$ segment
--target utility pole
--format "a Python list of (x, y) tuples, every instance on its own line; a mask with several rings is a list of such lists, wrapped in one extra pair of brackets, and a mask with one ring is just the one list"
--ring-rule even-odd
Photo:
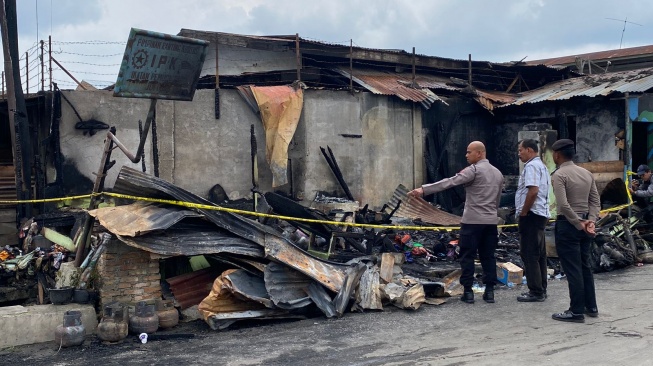
[(29, 53), (27, 52), (25, 52), (26, 68), (26, 87), (25, 92), (28, 96), (29, 94)]
[(296, 33), (295, 42), (296, 57), (297, 75), (297, 80), (301, 82), (301, 63), (300, 48), (300, 43), (298, 33)]
[(45, 72), (44, 65), (44, 41), (42, 40), (40, 41), (41, 55), (41, 60), (40, 58), (41, 66), (41, 90), (44, 91), (45, 91), (45, 87), (44, 86), (45, 81), (44, 70)]
[(471, 88), (472, 86), (472, 58), (471, 54), (469, 54), (468, 59), (468, 83)]
[(48, 43), (49, 63), (49, 91), (52, 91), (53, 82), (52, 71), (52, 46), (51, 35), (49, 35), (48, 39)]
[[(17, 17), (16, 12), (16, 0), (0, 0), (0, 26), (2, 33), (3, 52), (5, 60), (5, 69), (7, 80), (8, 111), (13, 150), (13, 157), (16, 179), (16, 188), (18, 199), (23, 200), (31, 199), (31, 147), (26, 107), (20, 79), (20, 65), (12, 60), (19, 60), (18, 51)], [(18, 218), (32, 217), (31, 204), (22, 204), (18, 206)]]

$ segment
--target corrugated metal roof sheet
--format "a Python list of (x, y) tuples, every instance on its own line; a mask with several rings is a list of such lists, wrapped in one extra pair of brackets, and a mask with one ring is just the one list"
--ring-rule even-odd
[[(417, 84), (416, 88), (411, 86), (412, 80), (412, 75), (403, 73), (391, 73), (382, 71), (367, 69), (355, 69), (351, 76), (353, 81), (375, 94), (386, 95), (394, 95), (403, 100), (408, 100), (421, 103), (428, 110), (433, 102), (438, 101), (448, 104), (429, 89), (438, 89), (457, 90), (457, 88), (447, 85), (448, 79), (440, 77), (425, 75), (416, 75), (415, 81)], [(349, 70), (337, 69), (333, 70), (348, 78), (350, 77)]]
[(388, 204), (389, 207), (395, 207), (401, 199), (401, 205), (394, 216), (403, 217), (413, 219), (419, 219), (424, 222), (436, 225), (452, 226), (460, 224), (461, 217), (445, 212), (434, 207), (423, 199), (418, 197), (411, 197), (407, 196), (408, 190), (404, 185), (399, 185), (393, 194), (392, 198)]
[(595, 97), (598, 96), (605, 96), (615, 93), (638, 92), (645, 92), (653, 88), (653, 68), (643, 69), (612, 73), (588, 75), (552, 83), (540, 88), (528, 92), (522, 93), (514, 102), (502, 105), (501, 107), (509, 105), (519, 105), (527, 103), (535, 103), (545, 101), (564, 100), (579, 96)]
[(313, 282), (309, 277), (284, 265), (274, 262), (270, 262), (266, 267), (264, 273), (264, 284), (270, 299), (280, 308), (285, 309), (296, 309), (310, 305), (312, 301), (307, 293), (309, 285)]
[(653, 45), (648, 45), (646, 46), (634, 47), (622, 49), (602, 51), (582, 54), (557, 57), (553, 58), (528, 61), (527, 60), (526, 65), (545, 65), (547, 66), (573, 64), (577, 58), (588, 59), (595, 61), (600, 60), (606, 60), (639, 56), (649, 55), (653, 54)]
[(214, 281), (218, 275), (211, 269), (205, 269), (189, 273), (166, 279), (166, 281), (170, 284), (170, 288), (177, 302), (182, 310), (198, 304), (210, 293), (211, 287)]
[(176, 227), (161, 233), (153, 233), (135, 237), (133, 238), (117, 235), (118, 239), (130, 246), (154, 253), (173, 256), (178, 255), (191, 256), (198, 255), (227, 253), (241, 255), (249, 257), (260, 258), (264, 258), (264, 249), (256, 243), (240, 238), (226, 231), (215, 228), (194, 228)]
[(203, 217), (199, 213), (179, 207), (165, 205), (138, 202), (128, 205), (101, 208), (89, 211), (90, 215), (98, 219), (102, 225), (114, 234), (132, 237), (145, 234), (149, 232), (163, 230), (167, 229), (185, 218), (194, 217)]

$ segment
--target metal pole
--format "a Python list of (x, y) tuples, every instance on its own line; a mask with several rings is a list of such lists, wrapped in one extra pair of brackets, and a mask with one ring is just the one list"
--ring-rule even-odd
[(40, 41), (41, 49), (41, 90), (43, 91), (45, 90), (44, 85), (45, 80), (44, 71), (45, 71), (44, 64), (44, 41), (42, 40)]
[(349, 89), (350, 87), (350, 92), (353, 96), (353, 39), (350, 39), (350, 55), (349, 59), (350, 63), (349, 64), (350, 82)]
[(296, 34), (295, 43), (296, 50), (296, 54), (297, 74), (297, 80), (300, 81), (301, 81), (301, 71), (300, 73), (301, 65), (300, 53), (299, 44), (299, 37), (297, 32)]
[(471, 88), (472, 85), (472, 58), (471, 54), (469, 54), (468, 67), (468, 83)]
[(49, 41), (49, 46), (48, 50), (49, 54), (49, 79), (50, 83), (49, 90), (52, 91), (53, 80), (52, 75), (52, 50), (51, 35), (48, 37)]
[[(625, 127), (626, 131), (625, 162), (625, 168), (626, 170), (624, 178), (626, 182), (630, 183), (628, 172), (632, 171), (632, 158), (631, 154), (632, 140), (632, 122), (629, 115), (629, 94), (627, 91), (624, 98), (625, 104)], [(630, 218), (632, 213), (631, 206), (628, 206), (628, 218)]]
[(57, 60), (52, 57), (50, 59), (55, 62), (57, 66), (58, 66), (73, 80), (84, 90), (87, 90), (76, 78), (63, 67)]
[(413, 47), (412, 50), (412, 81), (411, 85), (414, 87), (416, 87), (415, 82), (415, 72), (416, 74), (415, 67), (416, 60), (415, 53), (415, 47)]
[(28, 52), (25, 52), (26, 60), (26, 94), (29, 94), (29, 65)]

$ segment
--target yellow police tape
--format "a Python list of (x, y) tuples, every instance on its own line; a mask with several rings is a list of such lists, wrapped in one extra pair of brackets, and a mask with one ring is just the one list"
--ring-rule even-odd
[[(388, 225), (364, 224), (300, 218), (279, 215), (275, 215), (216, 206), (173, 200), (160, 199), (128, 195), (109, 192), (89, 194), (56, 198), (25, 200), (0, 200), (0, 205), (9, 205), (29, 203), (40, 203), (59, 202), (76, 199), (81, 199), (105, 195), (103, 196), (149, 202), (168, 204), (190, 208), (223, 211), (237, 214), (278, 219), (311, 223), (368, 228), (426, 231), (450, 231), (459, 230), (461, 227), (443, 226), (412, 226)], [(599, 213), (606, 213), (619, 211), (632, 205), (633, 201), (629, 190), (626, 189), (628, 197), (629, 203), (603, 210)], [(517, 224), (506, 224), (497, 226), (500, 228), (517, 227)]]

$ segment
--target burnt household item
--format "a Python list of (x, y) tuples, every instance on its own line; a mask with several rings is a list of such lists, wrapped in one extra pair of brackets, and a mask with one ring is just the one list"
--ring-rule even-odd
[(71, 302), (73, 297), (74, 289), (67, 286), (62, 288), (56, 289), (49, 289), (48, 294), (50, 298), (51, 303), (57, 305), (61, 305), (66, 304)]
[(73, 302), (76, 303), (81, 304), (85, 304), (89, 303), (90, 299), (90, 297), (89, 292), (85, 289), (74, 289), (73, 294)]
[(104, 307), (104, 315), (96, 330), (96, 335), (100, 340), (108, 342), (117, 342), (126, 338), (128, 334), (128, 327), (129, 323), (127, 310), (124, 306), (114, 305), (108, 305)]
[(159, 326), (159, 316), (156, 314), (155, 305), (150, 305), (144, 302), (139, 302), (136, 306), (134, 315), (129, 318), (129, 331), (134, 334), (147, 333), (155, 333)]
[(55, 342), (62, 347), (80, 346), (84, 341), (86, 333), (81, 317), (82, 316), (81, 311), (75, 310), (65, 311), (62, 325), (58, 325), (55, 331)]
[(158, 317), (159, 321), (159, 327), (163, 329), (170, 328), (176, 326), (179, 322), (179, 314), (172, 301), (170, 300), (162, 300), (160, 299), (156, 301), (156, 313)]

